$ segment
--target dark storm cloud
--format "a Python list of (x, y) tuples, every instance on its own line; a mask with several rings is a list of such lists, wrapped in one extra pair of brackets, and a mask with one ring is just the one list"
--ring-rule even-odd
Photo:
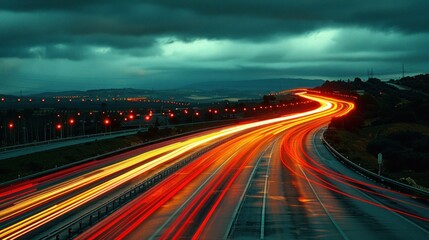
[(168, 0), (140, 1), (129, 1), (125, 3), (121, 1), (26, 1), (6, 0), (1, 3), (2, 14), (1, 37), (6, 46), (15, 47), (18, 54), (21, 49), (32, 45), (66, 43), (70, 39), (78, 37), (82, 39), (81, 45), (88, 39), (87, 45), (98, 44), (93, 42), (90, 36), (99, 34), (104, 36), (104, 42), (113, 47), (128, 45), (134, 47), (140, 44), (138, 40), (132, 41), (125, 39), (123, 44), (118, 42), (115, 36), (145, 36), (174, 35), (180, 38), (236, 38), (257, 39), (279, 34), (296, 34), (311, 31), (321, 27), (344, 26), (355, 26), (412, 33), (428, 31), (429, 27), (425, 19), (426, 11), (429, 7), (429, 2), (425, 0), (372, 1), (368, 0), (360, 1), (324, 0), (291, 1), (277, 0), (268, 2), (258, 0), (218, 1), (203, 1), (199, 0), (183, 1)]
[(272, 0), (268, 1), (252, 0), (222, 0), (216, 1), (188, 0), (184, 1), (166, 0), (125, 1), (121, 0), (80, 0), (68, 1), (46, 0), (1, 0), (0, 6), (0, 63), (10, 67), (3, 67), (2, 74), (12, 81), (14, 74), (21, 76), (59, 68), (63, 70), (58, 77), (66, 79), (77, 71), (102, 76), (126, 74), (137, 79), (195, 79), (204, 77), (204, 72), (215, 73), (218, 78), (246, 78), (256, 75), (273, 77), (290, 75), (341, 77), (346, 74), (358, 74), (370, 67), (381, 68), (386, 72), (394, 71), (388, 65), (413, 64), (415, 72), (427, 71), (429, 57), (429, 25), (426, 21), (429, 0), (367, 0), (355, 1), (333, 0)]
[[(160, 20), (164, 19), (180, 21), (177, 14), (183, 11), (190, 11), (201, 17), (218, 17), (233, 16), (237, 19), (247, 16), (254, 19), (272, 19), (278, 21), (303, 21), (310, 24), (317, 22), (362, 25), (370, 27), (380, 27), (393, 28), (405, 31), (425, 31), (429, 29), (425, 19), (429, 3), (425, 0), (369, 0), (353, 1), (331, 0), (321, 1), (317, 0), (291, 1), (277, 0), (263, 1), (256, 0), (212, 1), (190, 0), (185, 1), (169, 0), (153, 0), (139, 1), (125, 1), (116, 0), (104, 1), (100, 0), (56, 1), (51, 0), (27, 1), (6, 0), (2, 2), (2, 9), (25, 12), (36, 11), (58, 11), (104, 13), (120, 12), (123, 18), (134, 17), (128, 12), (141, 7), (148, 7), (150, 2), (152, 6), (160, 6), (164, 8), (152, 13), (159, 16)], [(277, 27), (266, 26), (273, 29)], [(124, 15), (123, 10), (127, 10)]]

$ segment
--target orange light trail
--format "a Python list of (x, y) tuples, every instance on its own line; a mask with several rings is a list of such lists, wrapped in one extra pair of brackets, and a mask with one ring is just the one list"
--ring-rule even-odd
[[(193, 234), (193, 238), (198, 238), (232, 184), (241, 173), (248, 162), (258, 156), (259, 151), (276, 136), (293, 127), (325, 117), (327, 119), (337, 114), (344, 114), (352, 110), (354, 105), (350, 103), (306, 94), (301, 96), (320, 103), (320, 107), (314, 110), (259, 122), (245, 125), (244, 127), (260, 127), (230, 141), (224, 146), (218, 147), (185, 168), (184, 172), (190, 172), (186, 175), (182, 174), (175, 175), (162, 182), (146, 194), (137, 199), (128, 207), (107, 218), (78, 238), (82, 239), (114, 238), (121, 239), (125, 237), (183, 188), (190, 182), (197, 177), (202, 170), (216, 164), (225, 163), (223, 170), (204, 186), (164, 233), (162, 239), (178, 238), (186, 236), (189, 227), (187, 223), (194, 222), (196, 216), (207, 204), (211, 203), (204, 218), (200, 220), (198, 227)], [(228, 131), (236, 131), (243, 126), (228, 129)], [(121, 222), (127, 224), (119, 224)]]
[[(324, 177), (341, 184), (346, 185), (358, 190), (407, 204), (423, 209), (428, 210), (428, 208), (420, 205), (413, 204), (403, 200), (368, 189), (363, 188), (355, 185), (362, 185), (371, 188), (394, 193), (401, 195), (410, 196), (380, 187), (376, 185), (356, 180), (331, 170), (322, 165), (312, 158), (305, 150), (303, 144), (306, 138), (311, 131), (319, 128), (331, 120), (329, 118), (324, 120), (323, 119), (303, 125), (301, 128), (288, 132), (284, 135), (281, 154), (281, 159), (284, 166), (292, 173), (302, 179), (307, 179), (305, 173), (312, 177), (308, 179), (311, 183), (345, 196), (371, 205), (417, 219), (428, 222), (429, 219), (418, 215), (394, 208), (369, 200), (341, 191), (339, 188), (329, 181), (322, 178)], [(340, 113), (340, 117), (353, 109), (352, 105), (348, 106), (346, 104), (345, 113)], [(294, 169), (295, 165), (298, 169)]]
[[(254, 128), (260, 127), (313, 115), (326, 111), (332, 108), (332, 103), (328, 101), (309, 96), (303, 96), (311, 100), (317, 100), (322, 104), (319, 108), (309, 111), (277, 118), (230, 127), (219, 131), (187, 140), (183, 142), (177, 142), (161, 148), (155, 149), (139, 155), (83, 175), (81, 177), (72, 179), (42, 190), (28, 194), (24, 197), (13, 203), (4, 203), (5, 208), (0, 210), (0, 223), (7, 221), (24, 213), (35, 210), (35, 207), (47, 204), (57, 199), (61, 196), (66, 196), (86, 187), (90, 188), (36, 213), (31, 216), (17, 222), (0, 230), (0, 238), (5, 239), (11, 239), (20, 237), (33, 230), (40, 227), (64, 214), (69, 212), (95, 199), (124, 184), (134, 178), (184, 154), (194, 151), (203, 146), (240, 132)], [(124, 170), (125, 169), (131, 169), (116, 177), (105, 180), (106, 178)], [(154, 160), (146, 162), (150, 158), (155, 158)]]

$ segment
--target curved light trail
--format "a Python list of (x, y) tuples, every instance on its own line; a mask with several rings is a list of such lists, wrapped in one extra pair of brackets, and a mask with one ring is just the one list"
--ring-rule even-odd
[[(138, 177), (171, 164), (192, 153), (220, 141), (219, 144), (91, 228), (80, 235), (77, 239), (174, 239), (181, 238), (192, 239), (250, 237), (264, 238), (265, 236), (299, 238), (305, 237), (348, 238), (352, 234), (340, 219), (355, 212), (369, 215), (373, 221), (382, 221), (387, 215), (395, 226), (407, 226), (407, 230), (416, 229), (416, 236), (428, 235), (429, 207), (411, 199), (409, 195), (394, 192), (355, 176), (351, 177), (338, 170), (339, 166), (332, 167), (332, 163), (324, 159), (322, 150), (316, 148), (317, 144), (314, 136), (335, 117), (344, 115), (353, 110), (355, 104), (351, 102), (302, 92), (298, 95), (321, 104), (318, 108), (308, 111), (216, 130), (152, 149), (136, 156), (104, 166), (38, 191), (31, 183), (21, 186), (19, 190), (10, 190), (0, 195), (0, 224), (24, 216), (22, 220), (14, 221), (0, 230), (0, 239), (12, 239), (21, 237), (70, 212), (87, 205), (98, 198), (110, 194)], [(301, 224), (314, 228), (300, 234), (288, 229)], [(370, 228), (364, 228), (365, 220), (352, 219), (353, 226), (359, 226), (372, 233)], [(248, 230), (246, 226), (248, 221), (260, 224), (254, 229)], [(27, 193), (13, 200), (9, 196), (21, 191)], [(270, 226), (266, 221), (279, 222), (278, 226)], [(345, 208), (342, 204), (354, 205), (356, 209)], [(388, 201), (402, 204), (396, 208)]]
[[(0, 231), (0, 238), (9, 239), (20, 237), (69, 212), (77, 208), (86, 204), (148, 171), (152, 170), (177, 158), (221, 139), (246, 130), (289, 120), (295, 119), (325, 111), (332, 107), (328, 101), (321, 101), (321, 107), (311, 111), (286, 116), (227, 128), (180, 142), (175, 143), (149, 151), (139, 155), (90, 172), (79, 177), (68, 180), (39, 191), (26, 192), (21, 198), (15, 199), (6, 198), (5, 201), (0, 202), (0, 224), (4, 223), (11, 220), (18, 219), (23, 214), (31, 212), (31, 216), (4, 227)], [(35, 209), (40, 206), (44, 206), (41, 210), (34, 213)], [(7, 194), (11, 195), (15, 192), (11, 191)], [(64, 201), (60, 197), (65, 197)]]
[[(193, 181), (200, 182), (195, 186), (199, 186), (194, 195), (187, 198), (186, 205), (169, 225), (162, 235), (152, 237), (164, 239), (189, 238), (199, 238), (217, 209), (231, 189), (232, 185), (242, 173), (251, 161), (259, 156), (260, 150), (264, 148), (290, 128), (328, 116), (324, 121), (336, 114), (345, 114), (353, 109), (354, 104), (308, 95), (301, 95), (311, 100), (319, 102), (321, 106), (317, 109), (310, 111), (267, 121), (263, 126), (230, 141), (212, 150), (193, 163), (189, 165), (177, 174), (170, 177), (157, 186), (128, 205), (79, 237), (81, 239), (126, 238), (166, 203), (170, 201)], [(200, 180), (200, 174), (210, 168), (223, 169), (209, 180), (204, 178)]]

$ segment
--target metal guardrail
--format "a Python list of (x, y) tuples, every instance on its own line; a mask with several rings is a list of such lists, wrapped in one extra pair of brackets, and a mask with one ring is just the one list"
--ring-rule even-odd
[(367, 177), (392, 189), (401, 192), (427, 199), (429, 199), (429, 192), (422, 189), (411, 186), (394, 180), (386, 177), (381, 176), (362, 167), (354, 163), (345, 157), (327, 142), (322, 134), (322, 140), (328, 150), (344, 164), (349, 167), (359, 172)]
[(119, 209), (132, 200), (136, 198), (157, 184), (188, 164), (196, 159), (203, 154), (233, 138), (232, 136), (225, 139), (207, 147), (206, 147), (199, 151), (161, 171), (157, 173), (140, 183), (120, 194), (114, 197), (108, 201), (83, 215), (71, 222), (43, 237), (41, 239), (45, 240), (58, 239), (73, 239), (83, 232), (96, 224)]

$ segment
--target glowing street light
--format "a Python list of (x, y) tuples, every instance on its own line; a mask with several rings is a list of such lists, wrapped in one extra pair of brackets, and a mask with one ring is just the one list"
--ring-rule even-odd
[(57, 123), (56, 128), (60, 133), (60, 138), (62, 138), (63, 137), (62, 124), (58, 124)]
[(105, 126), (105, 132), (107, 132), (107, 127), (109, 126), (111, 132), (111, 124), (109, 123), (111, 123), (110, 119), (106, 118), (103, 122)]
[(73, 134), (73, 126), (75, 122), (75, 119), (71, 118), (70, 120), (69, 118), (69, 126), (70, 124), (69, 132), (70, 130), (69, 135), (70, 136), (74, 135)]

